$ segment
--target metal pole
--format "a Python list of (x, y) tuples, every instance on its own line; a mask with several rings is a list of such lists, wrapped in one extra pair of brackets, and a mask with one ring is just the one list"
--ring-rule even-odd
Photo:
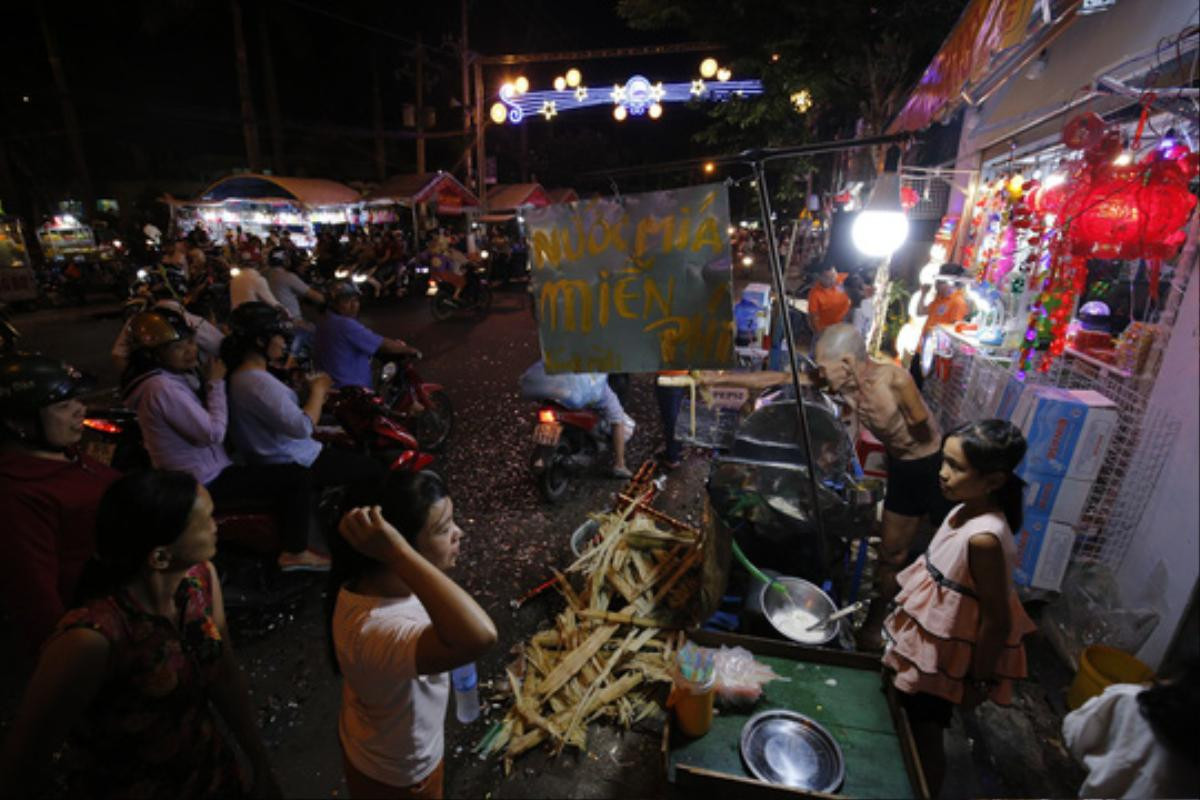
[(485, 144), (484, 96), (483, 65), (481, 58), (476, 57), (474, 64), (474, 100), (473, 107), (475, 123), (476, 170), (478, 199), (486, 209), (486, 174), (487, 170)]
[(472, 106), (470, 100), (470, 77), (469, 44), (468, 40), (469, 28), (467, 0), (460, 0), (461, 46), (461, 87), (463, 118), (463, 136), (468, 148), (465, 157), (465, 168), (463, 185), (469, 188), (472, 186), (473, 166), (474, 161), (469, 139), (472, 121)]
[(813, 518), (817, 528), (818, 548), (822, 569), (828, 569), (825, 533), (820, 503), (811, 436), (801, 388), (792, 327), (785, 295), (784, 275), (780, 260), (763, 159), (756, 159), (750, 163), (754, 171), (767, 239), (768, 257), (772, 280), (782, 318), (787, 345), (793, 386), (796, 397), (797, 416), (803, 439), (808, 467), (809, 482), (813, 503)]

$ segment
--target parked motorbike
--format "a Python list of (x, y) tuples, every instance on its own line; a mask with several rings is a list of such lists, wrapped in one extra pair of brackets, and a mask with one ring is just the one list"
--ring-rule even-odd
[(549, 503), (557, 503), (564, 497), (572, 479), (584, 473), (597, 463), (607, 463), (612, 439), (612, 426), (603, 416), (590, 409), (572, 410), (551, 401), (543, 401), (539, 406), (532, 438), (534, 448), (530, 462), (530, 468), (540, 493)]
[(482, 316), (490, 309), (492, 301), (492, 291), (485, 266), (471, 263), (465, 273), (466, 283), (458, 299), (454, 298), (455, 287), (446, 281), (431, 276), (426, 294), (430, 297), (432, 317), (437, 321), (446, 321), (459, 312), (467, 312)]
[(385, 407), (398, 417), (414, 434), (422, 451), (435, 451), (443, 447), (452, 433), (454, 420), (453, 409), (449, 396), (441, 385), (424, 381), (415, 368), (415, 360), (409, 355), (380, 355), (376, 382), (377, 392)]
[(355, 450), (385, 460), (391, 470), (419, 471), (432, 463), (435, 457), (423, 451), (418, 441), (405, 427), (400, 416), (388, 408), (380, 396), (359, 387), (346, 387), (332, 392), (326, 401), (325, 412), (337, 423), (336, 427), (318, 429), (314, 435), (319, 440), (329, 444)]

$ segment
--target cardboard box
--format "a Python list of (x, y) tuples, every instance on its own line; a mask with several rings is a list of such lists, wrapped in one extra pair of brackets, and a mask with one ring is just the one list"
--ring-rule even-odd
[(1017, 560), (1014, 576), (1015, 585), (1058, 592), (1071, 557), (1075, 537), (1074, 529), (1068, 524), (1053, 521), (1043, 516), (1027, 513), (1021, 529), (1016, 536)]
[(1079, 522), (1094, 481), (1040, 473), (1026, 468), (1023, 464), (1015, 471), (1027, 484), (1024, 497), (1024, 510), (1026, 515), (1046, 517), (1052, 521), (1074, 525)]
[(1019, 397), (1011, 421), (1022, 429), (1029, 446), (1023, 464), (1024, 468), (1036, 473), (1069, 477), (1084, 480), (1094, 480), (1100, 469), (1117, 424), (1117, 410), (1113, 402), (1092, 390), (1065, 390), (1053, 387), (1037, 386), (1027, 388)]
[(998, 400), (994, 407), (987, 409), (991, 417), (1010, 421), (1022, 395), (1028, 387), (1024, 382), (1019, 380), (1012, 375), (999, 393)]

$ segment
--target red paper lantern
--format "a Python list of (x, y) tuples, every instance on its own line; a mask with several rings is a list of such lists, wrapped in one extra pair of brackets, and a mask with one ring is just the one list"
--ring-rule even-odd
[(915, 207), (921, 199), (916, 190), (910, 187), (901, 187), (900, 192), (900, 203), (904, 211), (908, 211)]
[(1180, 165), (1181, 159), (1167, 159), (1155, 151), (1138, 165), (1115, 166), (1110, 162), (1098, 164), (1092, 171), (1081, 171), (1060, 211), (1062, 221), (1069, 226), (1070, 249), (1075, 255), (1103, 258), (1134, 258), (1163, 259), (1172, 257), (1185, 240), (1182, 229), (1198, 199), (1188, 189), (1188, 175)]

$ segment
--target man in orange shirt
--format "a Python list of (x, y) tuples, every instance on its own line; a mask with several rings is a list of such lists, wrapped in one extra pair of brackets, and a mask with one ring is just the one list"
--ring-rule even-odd
[(848, 274), (838, 272), (833, 264), (819, 265), (814, 269), (816, 280), (808, 295), (808, 310), (809, 320), (815, 339), (827, 328), (843, 321), (850, 309), (851, 301), (842, 286)]
[(920, 340), (910, 366), (910, 372), (919, 390), (923, 388), (924, 378), (920, 366), (920, 355), (924, 347), (926, 338), (936, 326), (944, 324), (952, 325), (965, 319), (970, 310), (962, 290), (956, 287), (956, 280), (963, 275), (964, 269), (958, 264), (948, 263), (942, 265), (934, 285), (935, 294), (932, 300), (928, 300), (928, 291), (923, 295), (918, 305), (917, 315), (927, 315)]

